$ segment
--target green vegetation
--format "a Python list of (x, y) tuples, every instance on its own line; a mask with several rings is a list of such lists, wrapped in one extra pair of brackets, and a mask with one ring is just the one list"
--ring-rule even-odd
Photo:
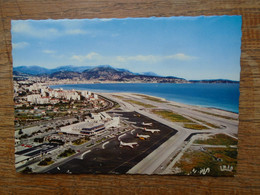
[(80, 145), (84, 143), (85, 143), (90, 140), (87, 136), (85, 138), (81, 138), (73, 141), (73, 145)]
[(21, 171), (21, 173), (28, 174), (33, 173), (32, 168), (28, 167), (27, 167), (25, 169)]
[(168, 110), (153, 110), (152, 112), (155, 114), (160, 115), (160, 116), (173, 122), (186, 122), (193, 123), (193, 121), (191, 121), (191, 120), (184, 117), (185, 116), (180, 115)]
[(192, 124), (184, 124), (184, 128), (192, 129), (196, 130), (200, 130), (207, 129), (209, 128), (200, 124), (190, 123)]
[(67, 157), (72, 155), (76, 153), (75, 150), (74, 150), (70, 148), (67, 150), (66, 150), (57, 156), (60, 158)]
[(117, 95), (112, 95), (115, 97), (119, 99), (120, 99), (124, 100), (125, 98), (121, 96)]
[(127, 102), (136, 104), (142, 106), (146, 108), (153, 108), (156, 107), (150, 104), (146, 104), (138, 101), (132, 100), (124, 100)]
[(98, 143), (102, 142), (106, 140), (106, 138), (103, 138), (95, 142)]
[(136, 94), (136, 95), (144, 98), (144, 99), (156, 102), (162, 103), (166, 103), (166, 101), (161, 100), (163, 99), (158, 98), (145, 95), (140, 94)]
[(203, 120), (198, 119), (191, 117), (192, 118), (195, 120), (199, 121), (203, 123), (208, 126), (212, 127), (213, 128), (220, 128), (220, 126), (215, 125), (211, 123), (207, 122)]
[(35, 142), (43, 143), (44, 139), (45, 138), (35, 138), (34, 141)]
[[(182, 171), (178, 174), (181, 175), (203, 175), (199, 172), (203, 169), (207, 169), (208, 168), (211, 170), (205, 174), (207, 175), (214, 176), (233, 176), (236, 171), (237, 157), (237, 149), (233, 148), (208, 148), (205, 152), (199, 151), (189, 150), (185, 152), (181, 159), (175, 164), (173, 168), (179, 167)], [(228, 166), (234, 168), (230, 171), (222, 170), (220, 169), (224, 166)]]
[(180, 122), (185, 123), (184, 126), (184, 128), (187, 128), (195, 130), (200, 130), (207, 129), (209, 128), (203, 125), (199, 124), (198, 124), (191, 120), (183, 116), (168, 110), (153, 110), (152, 112), (164, 118), (173, 122)]
[(217, 114), (215, 114), (208, 112), (203, 111), (195, 109), (192, 110), (196, 111), (206, 114), (218, 117), (231, 120), (238, 120), (234, 118), (233, 117), (225, 116)]
[(199, 144), (216, 145), (237, 145), (237, 141), (238, 142), (235, 138), (233, 138), (224, 134), (218, 134), (211, 136), (209, 139), (205, 140), (195, 140), (195, 142), (193, 143)]
[(49, 158), (46, 158), (37, 164), (40, 166), (46, 166), (54, 163), (54, 162), (50, 156)]
[(213, 124), (211, 123), (205, 122), (203, 123), (213, 128), (221, 128), (221, 127)]
[(29, 134), (24, 134), (19, 138), (21, 139), (25, 139), (31, 136), (27, 135)]

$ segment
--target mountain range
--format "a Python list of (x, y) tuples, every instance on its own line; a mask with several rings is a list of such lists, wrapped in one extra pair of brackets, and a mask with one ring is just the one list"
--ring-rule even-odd
[(234, 81), (222, 79), (212, 80), (187, 80), (183, 78), (180, 78), (172, 76), (161, 76), (156, 74), (152, 72), (134, 73), (126, 69), (121, 69), (115, 68), (109, 65), (102, 65), (94, 67), (92, 66), (79, 66), (81, 67), (69, 65), (67, 66), (61, 66), (53, 69), (49, 69), (38, 66), (19, 66), (13, 68), (13, 75), (18, 76), (32, 76), (47, 77), (51, 79), (58, 79), (56, 80), (65, 79), (73, 79), (103, 81), (131, 82), (146, 82), (169, 83), (238, 83), (238, 81)]

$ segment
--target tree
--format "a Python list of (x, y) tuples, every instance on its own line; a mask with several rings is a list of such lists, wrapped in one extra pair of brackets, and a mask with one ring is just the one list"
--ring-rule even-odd
[(21, 128), (18, 133), (19, 135), (23, 134), (23, 132)]
[(23, 173), (27, 173), (25, 174), (32, 173), (32, 168), (28, 167), (27, 167), (21, 172)]

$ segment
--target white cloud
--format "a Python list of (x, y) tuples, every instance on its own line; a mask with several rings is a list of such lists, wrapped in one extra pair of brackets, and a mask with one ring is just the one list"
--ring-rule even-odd
[(167, 56), (164, 57), (168, 59), (173, 59), (185, 61), (195, 59), (198, 57), (190, 56), (189, 56), (185, 54), (182, 53), (178, 53), (173, 55)]
[(65, 34), (74, 35), (83, 34), (87, 34), (90, 32), (79, 29), (69, 29), (65, 31)]
[(20, 22), (16, 22), (12, 23), (12, 27), (11, 29), (12, 33), (16, 33), (28, 35), (33, 37), (44, 38), (50, 38), (54, 36), (59, 36), (60, 34), (60, 32), (55, 28), (46, 28), (44, 29), (40, 28), (36, 28), (34, 27), (29, 23), (25, 21), (22, 22), (18, 21)]
[(127, 56), (118, 56), (117, 55), (116, 60), (121, 62), (132, 61), (138, 61), (154, 63), (160, 61), (172, 59), (173, 60), (187, 61), (189, 60), (196, 59), (196, 57), (185, 55), (187, 54), (180, 53), (178, 53), (176, 54), (164, 56), (156, 55), (145, 55)]
[(82, 62), (86, 60), (93, 60), (101, 57), (103, 56), (99, 56), (101, 55), (95, 52), (90, 52), (92, 53), (88, 53), (87, 55), (73, 55), (71, 58), (71, 59), (76, 60)]
[(26, 42), (18, 42), (16, 43), (12, 43), (13, 50), (14, 49), (21, 49), (26, 47), (30, 44)]
[(159, 55), (145, 55), (125, 56), (102, 56), (102, 55), (95, 52), (91, 52), (85, 55), (74, 55), (70, 58), (73, 60), (80, 61), (78, 62), (90, 61), (94, 61), (98, 63), (102, 63), (107, 64), (105, 63), (111, 62), (116, 64), (121, 63), (125, 63), (133, 61), (140, 62), (150, 63), (155, 63), (166, 60), (174, 60), (187, 61), (191, 60), (196, 59), (196, 57), (190, 56), (182, 53), (178, 53), (176, 54), (163, 56)]
[(12, 32), (18, 33), (29, 32), (31, 30), (31, 26), (27, 23), (15, 22), (16, 23), (12, 23)]
[(92, 33), (90, 31), (86, 31), (79, 28), (66, 28), (62, 30), (60, 30), (56, 28), (38, 28), (34, 26), (28, 22), (25, 21), (21, 22), (17, 22), (16, 21), (12, 23), (12, 33), (16, 33), (28, 35), (33, 37), (42, 38), (50, 38), (59, 36), (70, 35), (90, 34)]
[(53, 54), (57, 52), (53, 50), (52, 50), (44, 50), (41, 52), (48, 54)]

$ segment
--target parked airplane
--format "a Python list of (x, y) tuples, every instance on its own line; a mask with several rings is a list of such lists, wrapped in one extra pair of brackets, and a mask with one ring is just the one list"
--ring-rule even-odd
[(152, 123), (146, 123), (142, 122), (142, 125), (148, 126), (152, 126)]
[(146, 139), (150, 137), (150, 135), (139, 135), (138, 132), (136, 136), (141, 139), (142, 138)]
[(122, 141), (120, 141), (120, 147), (127, 146), (133, 148), (135, 147), (133, 146), (138, 146), (138, 143), (136, 142), (126, 143)]
[(147, 128), (143, 129), (148, 132), (155, 133), (156, 132), (160, 132), (160, 130), (158, 129), (145, 129)]

